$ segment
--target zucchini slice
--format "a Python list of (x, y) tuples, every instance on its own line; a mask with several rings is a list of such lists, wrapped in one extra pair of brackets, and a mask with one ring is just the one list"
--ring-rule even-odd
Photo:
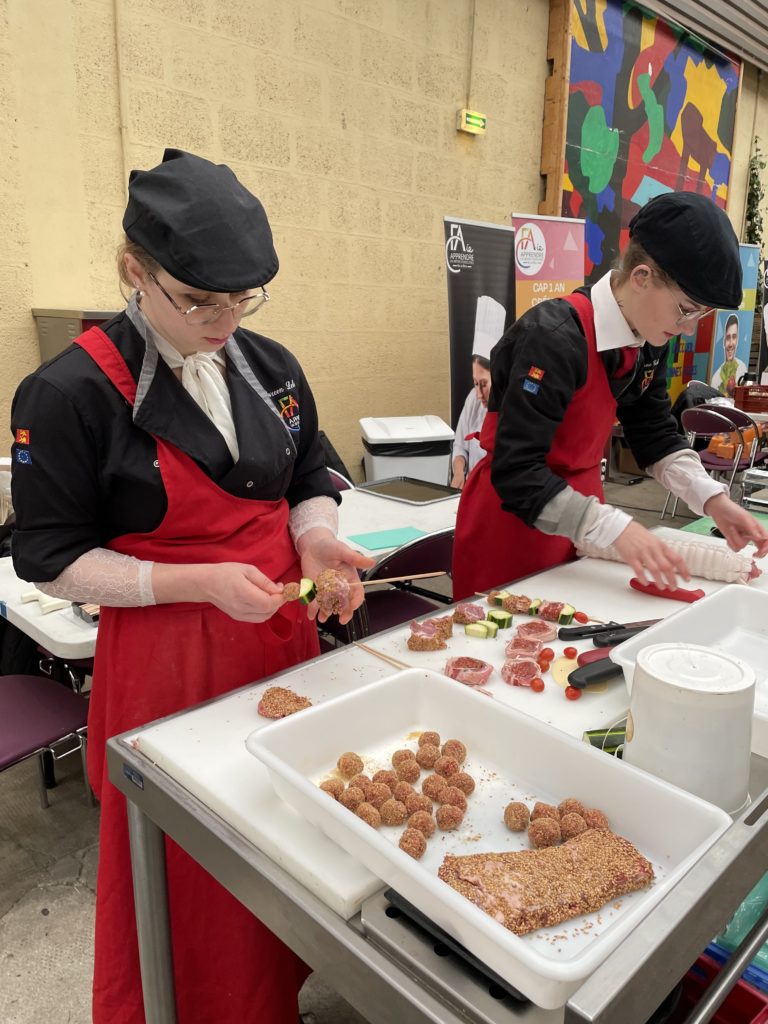
[(558, 624), (562, 626), (566, 626), (571, 624), (576, 613), (576, 608), (572, 605), (565, 603), (558, 619)]
[(503, 629), (511, 627), (513, 619), (512, 613), (502, 609), (492, 609), (487, 613), (486, 617), (488, 621), (495, 624), (499, 629)]
[(485, 622), (473, 622), (465, 625), (464, 629), (465, 635), (483, 639), (488, 639), (489, 635)]
[(512, 596), (510, 592), (505, 590), (501, 590), (497, 591), (493, 591), (488, 598), (488, 602), (494, 606), (501, 608), (505, 599)]
[(316, 597), (317, 591), (315, 583), (312, 579), (306, 578), (301, 578), (299, 585), (299, 599), (302, 604), (310, 604)]
[(542, 598), (536, 598), (531, 601), (531, 603), (528, 614), (535, 617), (538, 613), (538, 609), (542, 602)]

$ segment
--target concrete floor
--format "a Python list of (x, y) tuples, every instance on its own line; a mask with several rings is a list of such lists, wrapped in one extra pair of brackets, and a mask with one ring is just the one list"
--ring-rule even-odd
[[(90, 1017), (90, 990), (95, 879), (98, 854), (98, 810), (87, 807), (78, 757), (73, 756), (57, 765), (58, 786), (51, 792), (51, 806), (45, 811), (39, 805), (35, 762), (29, 762), (0, 774), (0, 1024), (88, 1024)], [(322, 978), (313, 975), (302, 990), (301, 1009), (308, 1024), (365, 1024), (364, 1019), (322, 982)], [(652, 480), (631, 486), (607, 483), (606, 500), (629, 510), (638, 521), (650, 527), (657, 526), (665, 494)], [(683, 507), (675, 520), (665, 519), (664, 524), (679, 527), (694, 517)]]

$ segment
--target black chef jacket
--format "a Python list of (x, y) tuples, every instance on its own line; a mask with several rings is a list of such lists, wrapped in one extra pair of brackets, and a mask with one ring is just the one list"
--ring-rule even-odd
[[(36, 582), (50, 581), (82, 554), (125, 533), (153, 531), (160, 523), (168, 506), (158, 466), (155, 435), (183, 450), (223, 490), (240, 498), (269, 501), (285, 497), (290, 506), (322, 494), (340, 500), (325, 468), (313, 394), (295, 357), (277, 342), (238, 327), (225, 349), (227, 377), (240, 459), (235, 464), (222, 435), (159, 356), (142, 401), (134, 412), (81, 346), (73, 345), (21, 382), (13, 402), (12, 500), (17, 517), (12, 549), (15, 570), (21, 578)], [(124, 312), (103, 326), (138, 382), (145, 356), (145, 342)]]
[[(526, 524), (532, 527), (546, 505), (567, 485), (562, 478), (552, 473), (544, 460), (575, 392), (587, 383), (588, 343), (573, 305), (564, 299), (553, 299), (533, 307), (510, 327), (492, 351), (489, 411), (500, 413), (492, 464), (492, 482), (501, 499), (503, 508), (518, 515)], [(627, 376), (615, 377), (622, 364), (622, 349), (610, 349), (599, 353), (607, 372), (611, 391), (617, 402), (617, 418), (623, 428), (625, 438), (641, 467), (646, 467), (672, 453), (689, 447), (672, 416), (666, 381), (668, 345), (658, 348), (646, 343), (640, 347), (634, 368)], [(523, 386), (533, 367), (542, 373), (535, 401)], [(577, 289), (589, 297), (590, 288)]]

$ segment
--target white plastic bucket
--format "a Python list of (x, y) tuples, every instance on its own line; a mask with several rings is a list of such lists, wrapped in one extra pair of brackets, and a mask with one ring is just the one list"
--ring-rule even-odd
[(752, 718), (755, 692), (755, 674), (750, 666), (735, 656), (701, 645), (678, 643), (648, 645), (637, 653), (623, 759), (734, 814), (747, 803), (750, 760)]

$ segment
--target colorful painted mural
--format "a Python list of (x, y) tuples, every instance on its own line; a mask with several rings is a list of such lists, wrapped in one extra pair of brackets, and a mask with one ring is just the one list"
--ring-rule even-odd
[(638, 208), (654, 195), (673, 190), (700, 191), (725, 206), (729, 179), (740, 65), (636, 6), (619, 0), (573, 0), (571, 10), (572, 39), (562, 215), (586, 219), (586, 278), (593, 283), (613, 265), (620, 248), (626, 243), (629, 222)]

